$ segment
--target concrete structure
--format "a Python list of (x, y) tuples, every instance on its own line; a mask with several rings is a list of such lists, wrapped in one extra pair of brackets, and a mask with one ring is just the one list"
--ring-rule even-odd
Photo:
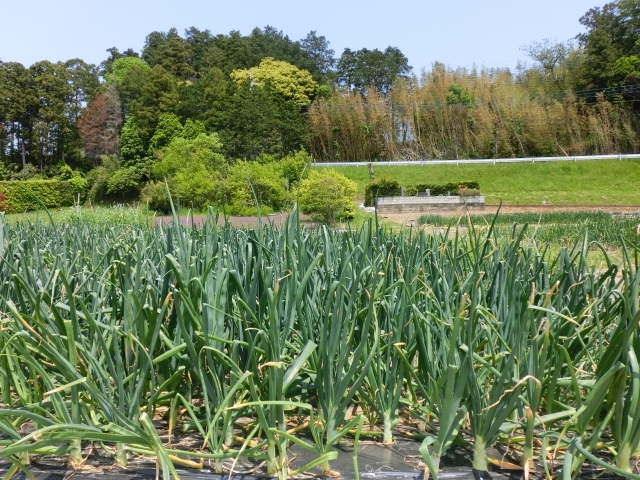
[(378, 213), (405, 213), (436, 212), (444, 210), (456, 210), (462, 208), (467, 208), (470, 210), (484, 210), (485, 204), (485, 197), (481, 195), (476, 196), (411, 196), (379, 197), (376, 204)]

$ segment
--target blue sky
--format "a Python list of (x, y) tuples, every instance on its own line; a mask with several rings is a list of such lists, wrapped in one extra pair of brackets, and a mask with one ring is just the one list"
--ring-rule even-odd
[(92, 63), (98, 63), (107, 57), (105, 50), (113, 45), (122, 50), (130, 47), (140, 52), (147, 34), (154, 30), (163, 31), (175, 26), (181, 33), (190, 26), (222, 34), (236, 29), (247, 35), (255, 26), (273, 25), (297, 41), (312, 29), (327, 37), (338, 56), (347, 46), (352, 49), (398, 47), (408, 58), (415, 72), (429, 68), (435, 60), (453, 66), (515, 67), (518, 60), (527, 61), (526, 55), (519, 49), (522, 45), (547, 38), (570, 39), (582, 30), (579, 19), (589, 8), (606, 4), (604, 0), (385, 0), (326, 0), (313, 2), (297, 0), (183, 0), (179, 1), (159, 0), (0, 0), (0, 60), (5, 61), (18, 61), (28, 66), (38, 60), (58, 61), (78, 57)]

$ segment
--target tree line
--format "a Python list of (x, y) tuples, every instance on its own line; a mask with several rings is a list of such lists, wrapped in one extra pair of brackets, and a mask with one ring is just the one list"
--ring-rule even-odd
[(111, 192), (124, 191), (127, 184), (145, 183), (175, 137), (194, 142), (198, 135), (216, 135), (216, 152), (230, 161), (284, 158), (306, 149), (314, 159), (343, 161), (418, 158), (465, 158), (503, 156), (565, 155), (638, 151), (638, 104), (640, 97), (640, 42), (636, 42), (640, 25), (640, 0), (618, 0), (589, 10), (580, 20), (586, 31), (569, 41), (544, 40), (522, 47), (532, 61), (515, 69), (454, 69), (438, 62), (427, 71), (415, 72), (399, 48), (346, 50), (338, 57), (327, 39), (313, 31), (301, 40), (293, 40), (275, 27), (255, 28), (248, 36), (236, 31), (221, 35), (191, 27), (181, 35), (176, 29), (148, 34), (142, 51), (110, 49), (101, 65), (91, 65), (79, 59), (56, 63), (41, 61), (27, 67), (15, 62), (0, 62), (0, 177), (25, 178), (35, 175), (56, 175), (63, 164), (84, 172), (106, 167), (125, 183), (109, 187)]

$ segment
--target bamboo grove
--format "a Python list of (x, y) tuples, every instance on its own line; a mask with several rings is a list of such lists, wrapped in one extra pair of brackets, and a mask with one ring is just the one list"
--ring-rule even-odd
[[(436, 479), (441, 459), (453, 443), (469, 445), (475, 470), (488, 470), (488, 447), (508, 444), (524, 468), (567, 479), (576, 478), (586, 460), (630, 476), (632, 458), (640, 453), (639, 285), (636, 250), (624, 249), (622, 264), (599, 270), (589, 268), (589, 240), (555, 253), (523, 243), (527, 227), (514, 227), (506, 236), (470, 228), (465, 236), (452, 231), (437, 236), (409, 229), (394, 235), (370, 222), (358, 230), (338, 232), (328, 228), (304, 229), (293, 214), (282, 228), (267, 226), (250, 230), (216, 226), (213, 216), (201, 227), (96, 226), (78, 221), (57, 226), (24, 223), (0, 225), (0, 457), (11, 462), (13, 472), (27, 469), (33, 455), (55, 454), (79, 466), (86, 446), (93, 445), (124, 466), (136, 455), (152, 456), (164, 478), (177, 478), (176, 465), (224, 471), (230, 458), (264, 462), (266, 473), (284, 478), (310, 469), (330, 472), (336, 444), (367, 433), (387, 445), (409, 428), (430, 474)], [(315, 453), (313, 462), (290, 470), (288, 451), (292, 445)], [(199, 446), (189, 450), (171, 444), (185, 434), (195, 437)]]
[(591, 91), (574, 92), (557, 90), (557, 86), (533, 70), (521, 72), (517, 75), (507, 70), (493, 69), (453, 70), (436, 63), (431, 70), (410, 78), (397, 80), (386, 96), (371, 90), (364, 96), (356, 92), (341, 91), (326, 99), (319, 99), (311, 106), (309, 114), (309, 150), (314, 157), (328, 161), (419, 159), (495, 158), (604, 154), (637, 151), (639, 143), (637, 121), (632, 101), (622, 95), (608, 96)]

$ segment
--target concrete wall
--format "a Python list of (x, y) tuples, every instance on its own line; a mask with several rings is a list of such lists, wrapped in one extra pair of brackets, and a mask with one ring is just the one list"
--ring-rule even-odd
[(397, 196), (395, 197), (379, 197), (377, 200), (377, 209), (378, 213), (412, 213), (429, 212), (436, 213), (442, 210), (456, 210), (462, 208), (467, 208), (471, 210), (484, 210), (485, 202), (485, 196), (479, 196), (464, 197), (460, 196), (437, 196), (425, 197), (411, 196), (407, 197)]

